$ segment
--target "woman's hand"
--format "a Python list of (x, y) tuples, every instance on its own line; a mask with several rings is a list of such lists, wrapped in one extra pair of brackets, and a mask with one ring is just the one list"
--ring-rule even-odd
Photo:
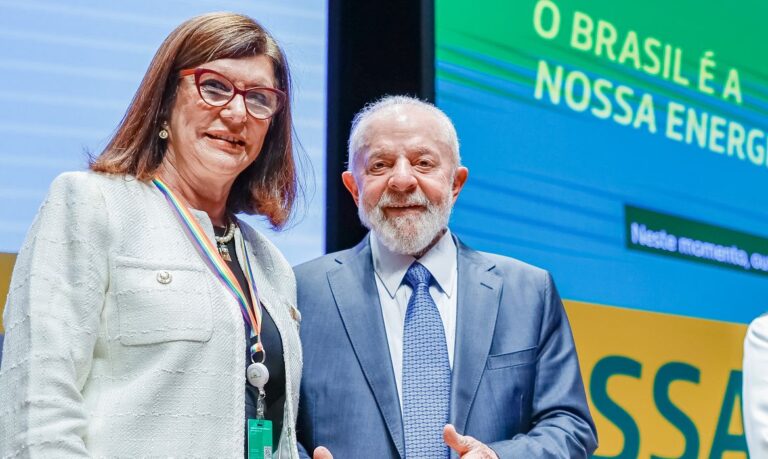
[(314, 450), (313, 455), (313, 459), (333, 459), (332, 455), (328, 449), (322, 446), (319, 446)]

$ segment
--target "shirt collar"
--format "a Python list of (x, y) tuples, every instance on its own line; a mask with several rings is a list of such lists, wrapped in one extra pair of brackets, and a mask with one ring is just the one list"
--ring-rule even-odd
[[(454, 290), (457, 258), (457, 249), (449, 229), (444, 234), (432, 248), (417, 261), (428, 269), (440, 289), (450, 298)], [(408, 268), (417, 259), (412, 256), (400, 254), (390, 251), (371, 231), (370, 238), (374, 270), (390, 297), (394, 298), (397, 290), (401, 284)]]

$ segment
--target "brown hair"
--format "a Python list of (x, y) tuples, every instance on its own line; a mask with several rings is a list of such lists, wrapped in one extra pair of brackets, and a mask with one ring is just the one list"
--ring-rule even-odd
[(93, 171), (116, 174), (130, 174), (143, 181), (151, 180), (163, 160), (167, 142), (158, 136), (161, 124), (169, 118), (176, 94), (179, 71), (186, 68), (194, 68), (211, 61), (226, 58), (239, 58), (264, 55), (270, 58), (274, 69), (276, 86), (288, 95), (281, 111), (272, 118), (261, 152), (255, 161), (236, 178), (228, 197), (227, 212), (234, 213), (260, 214), (267, 217), (274, 228), (281, 228), (289, 218), (297, 196), (298, 182), (293, 152), (290, 81), (290, 73), (285, 55), (277, 43), (262, 26), (248, 16), (232, 13), (209, 13), (189, 19), (176, 28), (163, 42), (154, 57), (134, 97), (110, 142), (90, 166)]

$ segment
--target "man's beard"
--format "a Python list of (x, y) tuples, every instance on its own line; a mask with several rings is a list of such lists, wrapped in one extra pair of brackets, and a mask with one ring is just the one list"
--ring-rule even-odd
[[(439, 203), (435, 204), (429, 201), (422, 191), (418, 190), (411, 193), (400, 193), (385, 191), (372, 209), (366, 210), (362, 202), (358, 207), (358, 214), (362, 224), (373, 232), (381, 243), (393, 252), (406, 255), (421, 255), (426, 248), (440, 235), (447, 226), (452, 208), (452, 194), (449, 188)], [(387, 217), (382, 209), (393, 205), (403, 206), (408, 205), (422, 206), (426, 207), (426, 211), (417, 213), (392, 217)]]

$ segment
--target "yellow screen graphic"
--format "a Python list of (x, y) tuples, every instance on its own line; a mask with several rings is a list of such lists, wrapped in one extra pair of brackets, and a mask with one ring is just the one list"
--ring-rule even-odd
[(594, 457), (689, 458), (746, 458), (741, 409), (741, 376), (742, 346), (746, 325), (597, 305), (566, 300), (566, 308), (574, 333), (591, 410), (597, 426), (600, 446)]

